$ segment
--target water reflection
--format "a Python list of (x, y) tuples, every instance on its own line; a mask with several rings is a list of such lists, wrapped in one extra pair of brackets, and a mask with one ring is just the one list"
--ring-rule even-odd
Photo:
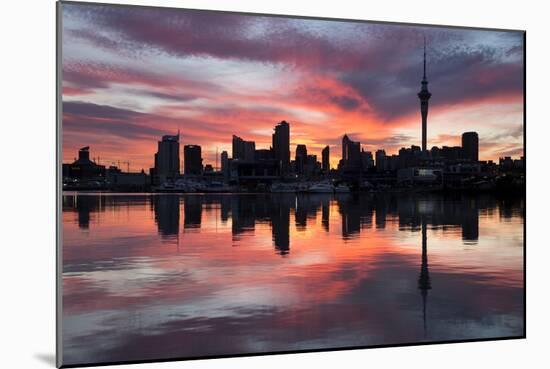
[[(321, 212), (322, 226), (327, 233), (330, 228), (330, 205), (335, 205), (341, 218), (341, 236), (343, 240), (358, 237), (362, 229), (372, 229), (373, 215), (377, 229), (385, 230), (388, 219), (397, 219), (401, 230), (418, 231), (423, 225), (446, 231), (460, 226), (462, 240), (467, 244), (475, 244), (479, 236), (479, 212), (491, 215), (497, 208), (499, 217), (505, 220), (518, 216), (523, 217), (523, 200), (519, 198), (514, 199), (498, 200), (489, 196), (481, 197), (455, 197), (433, 196), (428, 197), (344, 195), (337, 196), (321, 195), (305, 195), (301, 196), (289, 195), (268, 196), (256, 195), (210, 195), (206, 196), (194, 195), (178, 195), (145, 196), (141, 199), (135, 195), (119, 196), (91, 196), (81, 195), (63, 195), (63, 211), (67, 212), (74, 211), (78, 212), (78, 226), (83, 229), (90, 228), (91, 213), (100, 213), (110, 208), (137, 205), (148, 199), (153, 210), (159, 234), (163, 236), (174, 236), (186, 229), (201, 228), (202, 216), (208, 207), (219, 210), (218, 218), (224, 224), (231, 219), (232, 233), (237, 239), (240, 234), (253, 233), (257, 222), (269, 222), (273, 230), (273, 241), (278, 250), (289, 250), (290, 214), (294, 214), (296, 231), (306, 231), (308, 222), (317, 218), (318, 212)], [(183, 209), (183, 229), (181, 229), (180, 218), (181, 209)]]
[(63, 227), (64, 351), (67, 364), (108, 361), (231, 354), (272, 351), (405, 343), (409, 342), (516, 336), (523, 334), (523, 227), (524, 201), (521, 197), (501, 199), (488, 196), (398, 195), (177, 195), (107, 195), (66, 193), (63, 197)]
[(420, 275), (418, 281), (418, 288), (420, 289), (422, 298), (424, 335), (426, 336), (427, 331), (426, 322), (426, 316), (427, 300), (428, 292), (431, 288), (431, 284), (430, 280), (428, 263), (427, 240), (427, 226), (426, 221), (422, 218), (422, 247), (421, 266)]

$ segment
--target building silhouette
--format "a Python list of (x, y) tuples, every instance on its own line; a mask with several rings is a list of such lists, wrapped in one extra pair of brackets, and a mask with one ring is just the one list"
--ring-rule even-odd
[(284, 176), (289, 173), (290, 163), (290, 132), (289, 123), (285, 121), (282, 121), (274, 127), (274, 132), (272, 135), (272, 141), (273, 157), (279, 162), (281, 175)]
[(306, 145), (302, 144), (298, 144), (296, 148), (295, 161), (295, 168), (296, 174), (301, 175), (305, 174), (304, 173), (304, 168), (306, 164), (307, 160), (307, 150)]
[(420, 100), (420, 105), (422, 121), (422, 150), (424, 153), (427, 149), (427, 126), (428, 104), (429, 100), (432, 94), (428, 90), (428, 82), (426, 76), (426, 43), (424, 38), (424, 49), (423, 72), (423, 78), (421, 82), (421, 89), (417, 96)]
[(464, 159), (466, 159), (473, 162), (477, 162), (479, 159), (479, 140), (477, 132), (466, 132), (462, 134), (462, 152)]
[(221, 155), (221, 171), (223, 175), (226, 180), (229, 178), (229, 171), (230, 167), (229, 166), (230, 164), (228, 155), (227, 151), (222, 151)]
[(271, 160), (273, 159), (273, 155), (272, 150), (268, 149), (256, 149), (255, 152), (254, 157), (256, 161), (262, 161)]
[(322, 150), (322, 171), (325, 173), (329, 173), (330, 171), (330, 149), (328, 145)]
[(387, 157), (385, 151), (386, 150), (380, 149), (376, 151), (375, 155), (376, 163), (375, 161), (376, 171), (378, 172), (382, 172), (387, 170), (388, 168), (387, 161)]
[(79, 148), (78, 157), (73, 163), (69, 164), (63, 164), (62, 170), (63, 172), (63, 177), (68, 177), (80, 179), (89, 179), (101, 177), (105, 177), (106, 170), (105, 166), (96, 163), (90, 159), (89, 145), (80, 149)]
[(361, 166), (361, 153), (360, 142), (353, 141), (345, 134), (342, 139), (342, 158), (340, 164), (341, 169), (359, 169)]
[(195, 145), (184, 145), (184, 175), (201, 175), (203, 172), (202, 157), (201, 150), (201, 146)]
[(255, 141), (244, 141), (240, 136), (233, 135), (232, 140), (232, 159), (247, 161), (254, 161), (255, 151)]
[(158, 142), (158, 150), (154, 157), (155, 164), (153, 173), (159, 183), (165, 182), (167, 180), (172, 180), (179, 176), (180, 172), (179, 140), (179, 130), (177, 135), (166, 135), (162, 137), (162, 140)]
[(361, 166), (363, 171), (368, 171), (369, 169), (374, 167), (374, 161), (372, 153), (369, 151), (364, 151), (362, 148), (361, 153)]

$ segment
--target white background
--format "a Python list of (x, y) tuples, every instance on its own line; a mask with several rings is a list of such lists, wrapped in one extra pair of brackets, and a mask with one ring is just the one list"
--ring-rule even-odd
[[(550, 245), (548, 233), (548, 188), (549, 118), (549, 14), (541, 1), (470, 0), (364, 1), (339, 0), (331, 2), (287, 0), (206, 0), (138, 1), (124, 1), (138, 4), (331, 17), (519, 29), (527, 29), (527, 145), (528, 179), (527, 220), (528, 249), (527, 257), (528, 313), (527, 339), (523, 340), (348, 351), (294, 355), (286, 355), (135, 365), (136, 368), (277, 368), (299, 366), (325, 368), (403, 367), (410, 368), (491, 368), (548, 367), (549, 327), (549, 293)], [(53, 367), (55, 348), (55, 34), (55, 2), (51, 0), (2, 1), (0, 24), (0, 162), (0, 284), (1, 288), (0, 317), (0, 368), (28, 368)]]

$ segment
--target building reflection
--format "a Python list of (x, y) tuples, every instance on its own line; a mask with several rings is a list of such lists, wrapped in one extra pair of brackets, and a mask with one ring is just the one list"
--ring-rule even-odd
[(180, 210), (180, 200), (178, 196), (151, 196), (151, 205), (154, 212), (154, 216), (158, 229), (158, 233), (164, 238), (173, 238), (179, 234)]
[(135, 196), (88, 196), (75, 194), (62, 196), (63, 212), (75, 212), (79, 228), (88, 229), (93, 219), (106, 209), (120, 211), (129, 206), (139, 206), (149, 202), (159, 233), (162, 237), (170, 237), (180, 234), (180, 217), (183, 217), (183, 231), (199, 230), (207, 211), (209, 220), (215, 217), (216, 224), (231, 222), (231, 232), (234, 240), (240, 239), (242, 235), (253, 234), (257, 224), (267, 224), (271, 227), (273, 245), (277, 253), (286, 256), (290, 251), (292, 225), (298, 233), (312, 227), (319, 227), (326, 232), (330, 231), (331, 209), (337, 212), (341, 225), (340, 233), (343, 240), (357, 239), (361, 232), (381, 230), (397, 224), (400, 231), (422, 232), (422, 248), (424, 244), (426, 228), (447, 232), (460, 233), (464, 244), (476, 244), (479, 237), (479, 216), (496, 212), (503, 218), (521, 215), (524, 204), (521, 199), (500, 200), (490, 196), (401, 195), (375, 194), (336, 196), (330, 194), (300, 195), (290, 194), (266, 195), (175, 195), (143, 196), (142, 201), (137, 201)]
[(325, 231), (328, 232), (330, 231), (330, 223), (329, 225), (330, 219), (330, 204), (328, 200), (324, 200), (322, 204), (322, 226)]
[(202, 217), (203, 207), (203, 196), (189, 196), (184, 198), (184, 229), (200, 229)]
[(294, 195), (289, 196), (281, 196), (278, 201), (272, 198), (269, 202), (270, 206), (272, 238), (276, 252), (281, 255), (287, 255), (290, 251), (290, 217), (291, 209), (294, 205)]
[(361, 209), (360, 204), (356, 201), (346, 201), (340, 197), (337, 201), (338, 201), (338, 207), (339, 213), (341, 217), (341, 224), (342, 228), (341, 233), (344, 240), (348, 239), (355, 238), (359, 235), (361, 227)]

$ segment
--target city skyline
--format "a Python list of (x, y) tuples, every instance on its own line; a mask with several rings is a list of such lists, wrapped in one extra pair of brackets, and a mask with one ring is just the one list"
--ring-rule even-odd
[[(291, 124), (290, 141), (291, 158), (299, 144), (305, 144), (309, 153), (321, 158), (321, 150), (329, 145), (331, 167), (335, 169), (340, 158), (342, 136), (346, 134), (368, 152), (383, 149), (390, 155), (402, 148), (422, 144), (417, 94), (422, 74), (422, 37), (428, 39), (427, 62), (431, 93), (427, 146), (459, 146), (462, 132), (469, 131), (479, 132), (480, 160), (497, 160), (502, 156), (523, 156), (523, 40), (520, 34), (491, 31), (446, 29), (414, 26), (255, 17), (236, 14), (214, 14), (141, 8), (107, 8), (100, 6), (73, 7), (69, 4), (64, 8), (63, 71), (63, 161), (71, 161), (79, 147), (90, 145), (105, 164), (119, 160), (131, 161), (133, 170), (151, 167), (158, 137), (181, 130), (181, 145), (201, 145), (204, 162), (214, 165), (216, 152), (231, 151), (231, 136), (236, 135), (247, 141), (254, 141), (258, 150), (271, 147), (273, 126), (284, 119)], [(135, 25), (158, 18), (164, 19), (139, 29)], [(99, 23), (105, 29), (98, 33), (91, 26)], [(391, 38), (394, 47), (388, 48), (383, 41)], [(197, 32), (188, 37), (184, 30)], [(220, 35), (218, 27), (228, 30)], [(227, 42), (216, 41), (219, 35)]]

